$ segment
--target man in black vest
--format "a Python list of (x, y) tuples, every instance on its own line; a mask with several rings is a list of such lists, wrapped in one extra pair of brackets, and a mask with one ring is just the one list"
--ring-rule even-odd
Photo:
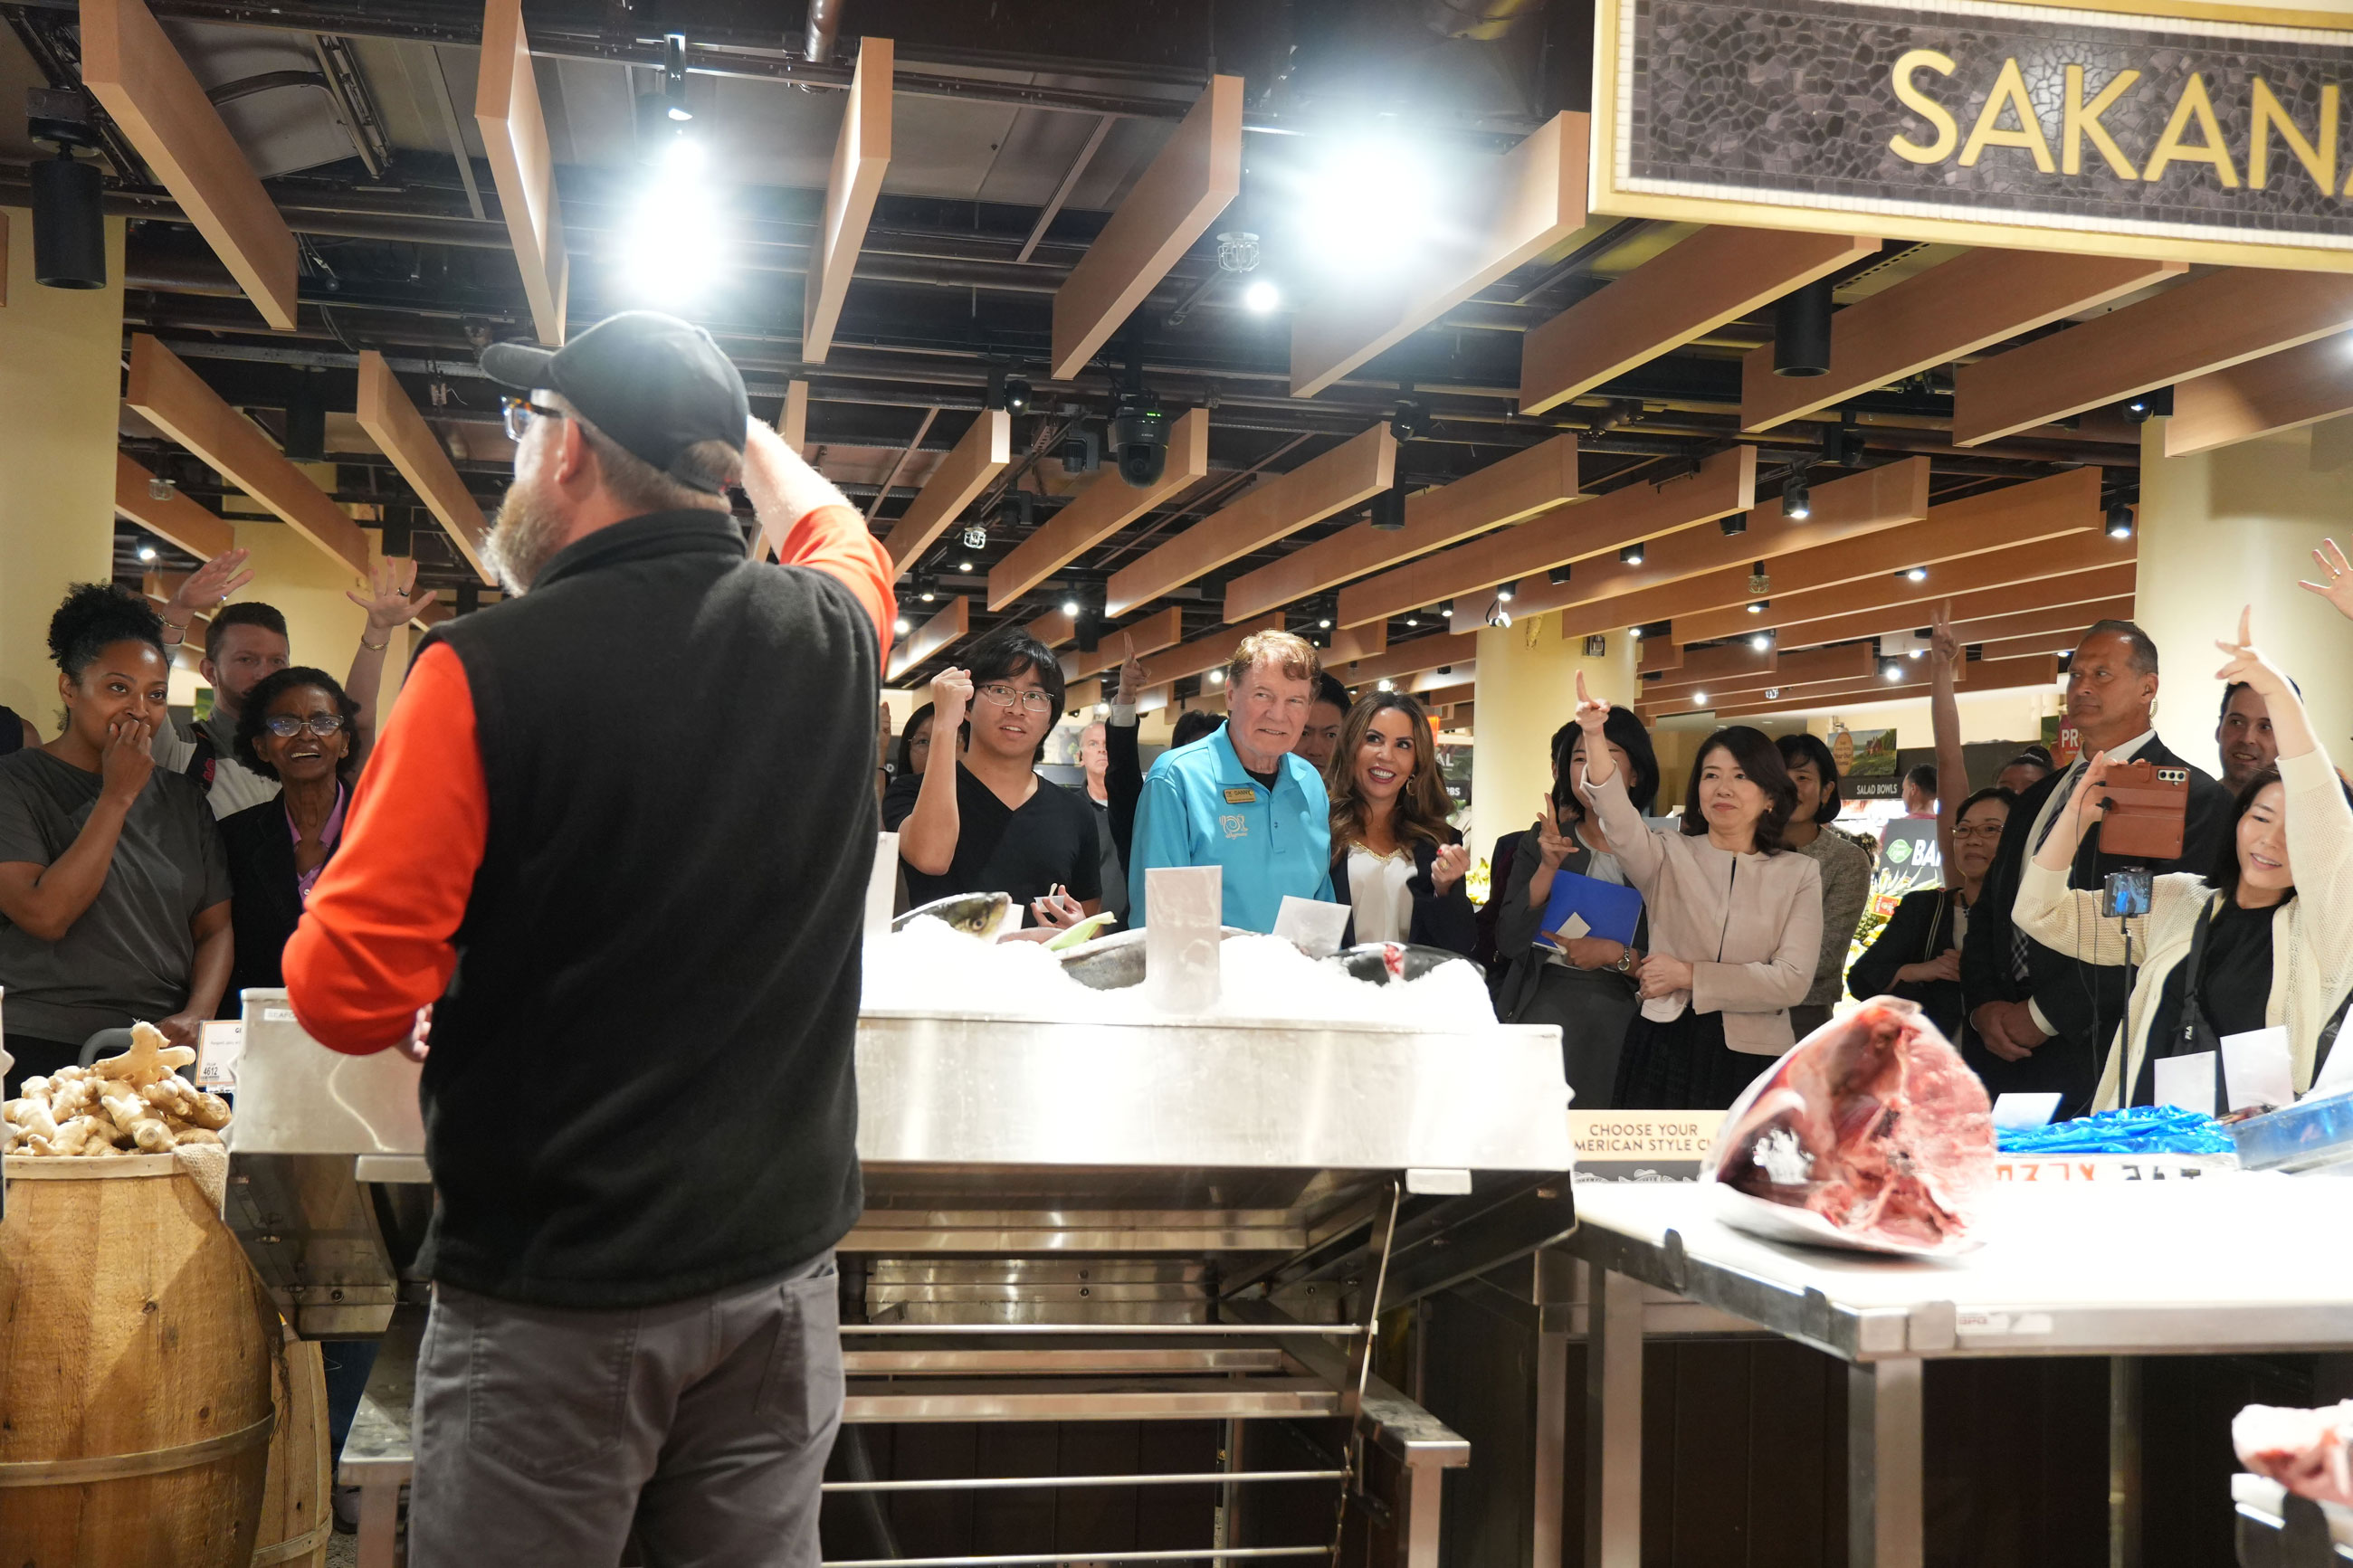
[[(872, 777), (880, 668), (894, 616), (890, 567), (856, 511), (749, 414), (741, 377), (706, 334), (682, 321), (636, 312), (595, 326), (559, 353), (499, 344), (483, 368), (509, 387), (516, 472), (491, 542), (513, 599), (438, 627), (420, 651), (284, 964), (296, 1016), (321, 1042), (352, 1053), (404, 1046), (424, 1061), (420, 1095), (437, 1200), (423, 1258), (435, 1296), (417, 1369), (411, 1564), (612, 1564), (635, 1518), (652, 1561), (815, 1565), (818, 1479), (838, 1421), (842, 1389), (832, 1247), (860, 1212), (853, 1062), (863, 901), (879, 830)], [(723, 492), (739, 471), (782, 564), (753, 563)], [(406, 1045), (429, 1005), (431, 1048)]]
[[(2130, 978), (2123, 968), (2097, 966), (2037, 942), (2015, 927), (2011, 915), (2025, 862), (2048, 834), (2087, 759), (2104, 751), (2117, 761), (2144, 759), (2163, 766), (2189, 767), (2157, 738), (2152, 724), (2159, 681), (2158, 651), (2144, 632), (2130, 621), (2103, 620), (2092, 627), (2075, 650), (2067, 676), (2067, 720), (2079, 735), (2079, 760), (2027, 790), (2011, 808), (1999, 849), (1969, 912), (1961, 975), (1975, 1037), (1963, 1045), (1964, 1054), (1992, 1093), (2058, 1091), (2061, 1118), (2087, 1110), (2105, 1052), (2125, 1012)], [(2086, 837), (2071, 871), (2070, 887), (2098, 889), (2109, 873), (2141, 866), (2159, 875), (2176, 870), (2209, 874), (2228, 837), (2232, 801), (2211, 775), (2192, 767), (2182, 854), (2170, 862), (2102, 854), (2096, 833)]]

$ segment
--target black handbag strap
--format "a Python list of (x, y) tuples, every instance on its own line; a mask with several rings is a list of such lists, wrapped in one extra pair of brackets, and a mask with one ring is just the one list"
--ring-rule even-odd
[(2215, 1116), (2226, 1115), (2231, 1107), (2219, 1038), (2202, 1011), (2200, 997), (2207, 941), (2216, 906), (2216, 898), (2211, 896), (2198, 916), (2186, 964), (2186, 978), (2177, 1037), (2179, 1046), (2173, 1055), (2188, 1055), (2205, 1050), (2213, 1053)]

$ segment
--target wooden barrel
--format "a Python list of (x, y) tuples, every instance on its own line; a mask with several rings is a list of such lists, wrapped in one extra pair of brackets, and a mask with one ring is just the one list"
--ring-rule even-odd
[(332, 1531), (328, 1422), (322, 1346), (297, 1339), (286, 1331), (283, 1379), (277, 1398), (278, 1423), (270, 1442), (263, 1498), (251, 1563), (258, 1568), (269, 1564), (299, 1564), (305, 1568), (324, 1568), (328, 1541)]
[(235, 1240), (200, 1189), (166, 1154), (87, 1159), (8, 1159), (7, 1213), (0, 1236), (0, 1523), (7, 1563), (55, 1568), (134, 1563), (145, 1568), (246, 1568), (252, 1555), (273, 1426), (272, 1391), (280, 1357), (278, 1321)]

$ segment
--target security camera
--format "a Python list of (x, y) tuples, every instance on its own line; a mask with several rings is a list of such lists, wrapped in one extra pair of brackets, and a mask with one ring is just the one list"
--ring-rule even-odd
[(1130, 394), (1122, 397), (1108, 426), (1111, 454), (1123, 479), (1133, 488), (1148, 488), (1159, 482), (1165, 473), (1169, 424), (1166, 412), (1148, 397)]
[(1057, 448), (1057, 455), (1065, 474), (1090, 474), (1097, 471), (1101, 466), (1102, 447), (1100, 436), (1093, 430), (1072, 426), (1062, 437)]

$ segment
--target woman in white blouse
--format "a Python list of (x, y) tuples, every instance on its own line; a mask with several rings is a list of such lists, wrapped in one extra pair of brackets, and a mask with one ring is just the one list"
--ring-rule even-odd
[(1440, 775), (1431, 725), (1422, 706), (1407, 693), (1384, 691), (1359, 700), (1347, 712), (1325, 779), (1330, 802), (1331, 875), (1335, 899), (1354, 910), (1345, 942), (1412, 942), (1470, 954), (1476, 940), (1474, 913), (1463, 884), (1469, 856), (1446, 819), (1451, 803)]
[(1783, 847), (1781, 837), (1798, 795), (1774, 743), (1753, 727), (1735, 726), (1716, 731), (1699, 748), (1677, 829), (1655, 830), (1635, 811), (1604, 734), (1609, 707), (1591, 700), (1578, 672), (1577, 721), (1587, 735), (1586, 763), (1577, 782), (1620, 867), (1646, 901), (1651, 950), (1636, 969), (1643, 1005), (1627, 1031), (1614, 1100), (1614, 1109), (1724, 1109), (1794, 1040), (1788, 1010), (1807, 995), (1820, 953), (1823, 911), (1820, 877), (1813, 861)]

